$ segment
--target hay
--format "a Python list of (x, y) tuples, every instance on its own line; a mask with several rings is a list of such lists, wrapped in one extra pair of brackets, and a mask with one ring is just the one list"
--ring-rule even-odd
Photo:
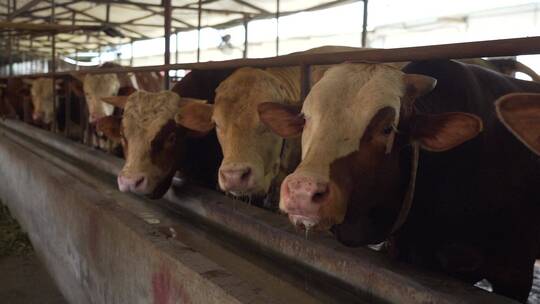
[(33, 249), (28, 237), (22, 230), (18, 223), (11, 215), (7, 207), (0, 202), (0, 257), (13, 256), (27, 256), (33, 254)]

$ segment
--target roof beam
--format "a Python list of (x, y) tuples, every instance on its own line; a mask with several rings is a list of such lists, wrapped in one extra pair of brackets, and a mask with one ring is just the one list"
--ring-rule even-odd
[(43, 0), (31, 0), (31, 1), (27, 3), (21, 7), (10, 14), (8, 19), (10, 20), (16, 17), (22, 13), (27, 11), (42, 1)]
[(262, 13), (269, 14), (270, 12), (257, 6), (247, 2), (248, 1), (240, 0), (233, 0), (233, 1), (245, 6), (249, 7), (258, 11)]

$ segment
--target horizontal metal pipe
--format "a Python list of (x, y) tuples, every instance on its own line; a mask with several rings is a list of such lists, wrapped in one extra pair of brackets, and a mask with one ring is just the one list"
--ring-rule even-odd
[[(152, 202), (173, 211), (196, 217), (207, 225), (215, 226), (254, 245), (266, 254), (287, 259), (291, 267), (302, 267), (333, 279), (355, 291), (372, 299), (400, 303), (436, 302), (441, 303), (513, 303), (509, 300), (442, 276), (424, 272), (394, 262), (365, 248), (346, 248), (338, 243), (329, 235), (314, 235), (308, 239), (294, 232), (286, 217), (231, 200), (208, 189), (185, 187), (173, 187), (167, 194), (166, 199)], [(81, 164), (87, 164), (97, 170), (113, 174), (119, 171), (122, 162), (115, 158), (69, 141), (55, 134), (29, 126), (17, 121), (7, 120), (0, 123), (0, 129), (4, 132), (17, 132), (69, 156)]]
[[(396, 62), (437, 59), (456, 59), (486, 57), (515, 56), (519, 55), (540, 54), (540, 37), (528, 37), (526, 38), (518, 38), (459, 43), (387, 49), (366, 49), (362, 50), (330, 53), (308, 54), (298, 54), (267, 58), (254, 58), (207, 62), (136, 67), (131, 67), (104, 69), (89, 69), (82, 71), (59, 72), (55, 75), (63, 75), (93, 73), (93, 74), (104, 73), (157, 71), (165, 71), (177, 69), (215, 69), (236, 68), (245, 66), (258, 67), (271, 67), (305, 65), (315, 65), (336, 64), (344, 62)], [(50, 77), (51, 73), (37, 74), (19, 75), (14, 77)]]

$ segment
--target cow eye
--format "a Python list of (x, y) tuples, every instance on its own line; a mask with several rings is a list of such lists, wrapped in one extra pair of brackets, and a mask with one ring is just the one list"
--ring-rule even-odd
[(391, 125), (386, 127), (383, 130), (383, 134), (386, 135), (390, 135), (394, 129), (395, 128)]
[(175, 143), (176, 139), (176, 134), (172, 133), (167, 137), (167, 144), (173, 145)]

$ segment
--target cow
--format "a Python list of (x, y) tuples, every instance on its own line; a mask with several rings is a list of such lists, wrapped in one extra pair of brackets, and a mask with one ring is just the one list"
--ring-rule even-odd
[(33, 107), (32, 118), (35, 123), (44, 127), (49, 128), (53, 122), (55, 112), (54, 107), (54, 103), (53, 98), (56, 87), (53, 87), (53, 79), (49, 78), (41, 77), (31, 81), (31, 94)]
[[(343, 64), (329, 69), (307, 96), (301, 111), (275, 103), (264, 103), (259, 106), (261, 119), (276, 133), (284, 137), (302, 136), (302, 160), (297, 169), (282, 182), (280, 197), (280, 209), (287, 214), (293, 224), (305, 229), (331, 230), (342, 243), (351, 246), (365, 245), (389, 240), (395, 258), (434, 270), (440, 270), (473, 283), (485, 277), (492, 284), (495, 292), (523, 301), (530, 291), (534, 261), (539, 252), (539, 230), (536, 219), (540, 189), (535, 185), (540, 178), (539, 164), (495, 118), (494, 101), (500, 96), (513, 92), (540, 92), (540, 84), (511, 78), (476, 66), (444, 60), (411, 63), (401, 71), (384, 64)], [(474, 252), (462, 262), (460, 253)]]
[(496, 108), (498, 117), (503, 124), (524, 144), (533, 152), (540, 156), (540, 94), (515, 93), (502, 96), (496, 103)]
[[(300, 156), (300, 144), (298, 140), (284, 140), (271, 132), (265, 125), (261, 123), (257, 114), (257, 105), (263, 102), (270, 101), (278, 102), (293, 107), (301, 107), (301, 69), (297, 67), (271, 68), (266, 69), (247, 67), (238, 69), (217, 87), (215, 105), (198, 105), (186, 108), (177, 116), (177, 123), (189, 129), (199, 132), (207, 132), (215, 128), (224, 157), (219, 169), (218, 181), (221, 189), (235, 196), (265, 197), (264, 206), (271, 208), (282, 179), (297, 166)], [(294, 54), (309, 53), (325, 53), (335, 51), (345, 51), (358, 50), (358, 48), (331, 46), (330, 45)], [(311, 81), (313, 84), (327, 67), (312, 67)], [(204, 115), (195, 115), (204, 111)], [(196, 120), (197, 117), (205, 120)]]
[(32, 123), (32, 104), (30, 95), (30, 87), (25, 80), (27, 79), (17, 78), (10, 78), (7, 79), (3, 97), (5, 105), (6, 111), (8, 111), (7, 117), (16, 117), (28, 123)]
[(138, 91), (127, 97), (110, 97), (105, 100), (118, 106), (124, 108), (123, 117), (115, 116), (108, 116), (98, 121), (97, 128), (110, 138), (121, 141), (126, 161), (124, 166), (117, 178), (118, 186), (120, 191), (137, 193), (154, 199), (162, 197), (170, 186), (174, 174), (178, 171), (184, 179), (195, 182), (208, 187), (215, 187), (217, 170), (219, 164), (221, 160), (221, 154), (215, 132), (198, 132), (186, 129), (175, 122), (175, 118), (183, 109), (203, 105), (210, 106), (205, 102), (213, 103), (214, 93), (215, 88), (227, 77), (231, 74), (232, 70), (193, 70), (170, 90), (157, 93)]

